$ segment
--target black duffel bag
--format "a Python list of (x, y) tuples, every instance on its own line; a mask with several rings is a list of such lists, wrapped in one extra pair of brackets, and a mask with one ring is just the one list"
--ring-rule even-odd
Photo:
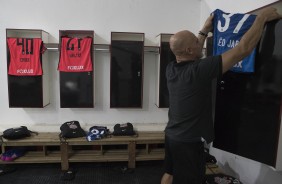
[(132, 124), (128, 122), (129, 123), (120, 124), (116, 124), (114, 127), (113, 135), (118, 136), (129, 136), (136, 135), (136, 132), (135, 132)]
[(19, 127), (6, 129), (3, 133), (2, 137), (6, 138), (4, 139), (13, 140), (20, 139), (24, 138), (32, 136), (31, 135), (31, 133), (39, 134), (36, 132), (31, 131), (25, 126), (21, 126)]
[(79, 122), (77, 121), (68, 121), (70, 122), (66, 122), (62, 124), (60, 128), (61, 132), (59, 136), (61, 137), (59, 138), (73, 138), (82, 137), (86, 136), (86, 132), (82, 129)]

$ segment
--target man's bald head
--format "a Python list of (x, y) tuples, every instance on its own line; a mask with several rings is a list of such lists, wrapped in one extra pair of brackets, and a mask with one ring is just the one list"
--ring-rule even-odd
[(170, 48), (177, 58), (178, 57), (179, 57), (190, 54), (189, 51), (191, 51), (190, 49), (194, 48), (196, 43), (197, 43), (197, 37), (191, 32), (187, 30), (183, 30), (183, 31), (178, 32), (172, 36), (171, 35), (170, 42)]

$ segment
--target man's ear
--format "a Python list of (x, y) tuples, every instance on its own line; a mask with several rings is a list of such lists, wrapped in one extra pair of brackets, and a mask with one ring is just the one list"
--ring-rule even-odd
[(187, 54), (192, 55), (193, 53), (192, 49), (188, 48), (186, 48), (185, 51)]

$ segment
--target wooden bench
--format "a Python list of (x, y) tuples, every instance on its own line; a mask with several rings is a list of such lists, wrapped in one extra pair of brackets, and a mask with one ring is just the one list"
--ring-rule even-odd
[[(139, 132), (137, 137), (131, 136), (113, 136), (94, 141), (88, 142), (85, 137), (68, 139), (65, 141), (60, 141), (58, 132), (53, 132), (51, 133), (40, 133), (37, 135), (18, 140), (8, 140), (4, 139), (1, 148), (3, 153), (8, 149), (14, 147), (24, 147), (29, 148), (27, 152), (24, 156), (18, 158), (11, 162), (5, 162), (0, 160), (0, 164), (32, 163), (60, 163), (62, 170), (69, 170), (69, 164), (75, 162), (112, 162), (123, 161), (128, 162), (128, 168), (136, 168), (136, 161), (163, 160), (164, 158), (164, 132)], [(206, 174), (212, 174), (221, 172), (220, 171), (216, 164), (207, 164), (206, 170)]]
[(11, 162), (6, 162), (0, 161), (0, 164), (25, 163), (61, 163), (62, 170), (69, 170), (69, 162), (104, 162), (127, 161), (129, 168), (136, 168), (136, 161), (155, 160), (160, 160), (164, 159), (164, 132), (139, 132), (137, 137), (133, 136), (113, 136), (94, 141), (88, 142), (85, 137), (68, 139), (62, 142), (59, 138), (59, 133), (54, 132), (52, 133), (40, 133), (24, 139), (16, 140), (8, 140), (4, 139), (2, 145), (2, 153), (5, 152), (8, 147), (30, 147), (29, 151), (23, 156)]
[[(69, 168), (69, 162), (103, 162), (124, 161), (128, 161), (128, 168), (136, 168), (136, 161), (155, 160), (164, 160), (164, 132), (139, 132), (137, 136), (113, 136), (89, 142), (84, 138), (77, 138), (67, 139), (65, 143), (62, 144), (61, 149), (63, 157), (62, 158), (62, 169), (65, 170)], [(85, 146), (84, 148), (78, 149), (74, 146)]]

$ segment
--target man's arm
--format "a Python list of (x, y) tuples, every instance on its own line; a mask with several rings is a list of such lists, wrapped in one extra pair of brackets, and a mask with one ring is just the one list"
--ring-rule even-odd
[(278, 14), (275, 8), (269, 7), (271, 8), (266, 8), (262, 10), (260, 14), (258, 14), (252, 26), (251, 27), (244, 35), (237, 46), (233, 48), (222, 54), (222, 73), (224, 73), (234, 66), (237, 62), (241, 61), (244, 58), (249, 55), (256, 46), (260, 39), (266, 22), (277, 19), (282, 18), (282, 16)]
[(198, 38), (198, 40), (201, 46), (202, 49), (204, 44), (206, 39), (209, 32), (212, 31), (213, 27), (213, 15), (210, 15), (205, 22), (204, 26), (203, 27), (200, 31), (197, 38)]

